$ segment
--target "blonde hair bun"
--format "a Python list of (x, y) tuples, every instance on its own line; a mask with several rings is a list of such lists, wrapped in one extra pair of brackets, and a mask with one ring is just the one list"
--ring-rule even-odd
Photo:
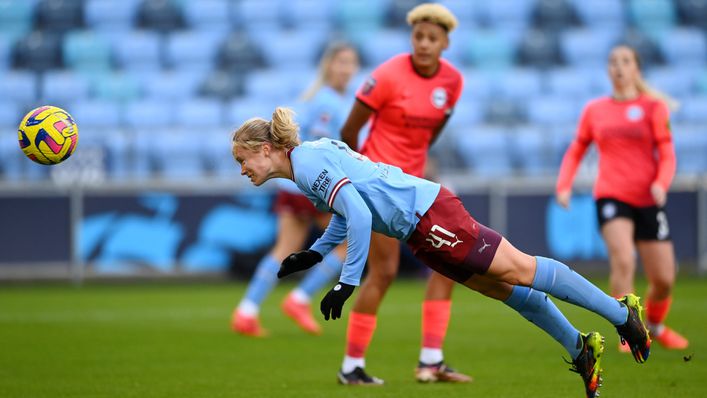
[(448, 33), (454, 30), (458, 26), (458, 21), (451, 11), (443, 5), (435, 3), (423, 3), (413, 8), (407, 15), (407, 23), (411, 26), (418, 22), (426, 21), (437, 24), (444, 28)]

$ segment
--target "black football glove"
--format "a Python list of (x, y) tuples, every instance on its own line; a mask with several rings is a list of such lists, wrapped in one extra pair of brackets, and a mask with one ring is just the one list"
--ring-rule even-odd
[(310, 268), (316, 264), (322, 261), (323, 258), (321, 254), (312, 250), (305, 250), (291, 254), (284, 259), (277, 274), (277, 278), (282, 278), (295, 272), (305, 270)]
[(322, 300), (320, 305), (320, 309), (326, 321), (330, 319), (330, 315), (333, 320), (341, 318), (342, 308), (346, 300), (350, 297), (354, 290), (355, 286), (339, 282), (328, 292)]

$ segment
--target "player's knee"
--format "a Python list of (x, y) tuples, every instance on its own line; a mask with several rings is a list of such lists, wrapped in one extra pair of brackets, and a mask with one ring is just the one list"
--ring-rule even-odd
[(666, 278), (659, 278), (652, 282), (652, 287), (656, 295), (662, 297), (666, 297), (671, 295), (674, 282), (674, 278), (664, 277)]
[(635, 257), (632, 252), (623, 250), (625, 251), (617, 251), (616, 253), (612, 254), (613, 258), (612, 264), (613, 264), (615, 272), (624, 273), (633, 273), (635, 266)]

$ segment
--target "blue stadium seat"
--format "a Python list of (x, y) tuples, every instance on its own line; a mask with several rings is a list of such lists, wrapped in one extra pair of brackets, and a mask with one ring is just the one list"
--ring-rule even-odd
[(676, 4), (678, 13), (682, 22), (688, 25), (698, 27), (707, 30), (707, 1), (703, 0), (676, 0)]
[(676, 14), (676, 7), (672, 0), (629, 0), (628, 6), (630, 19), (635, 26), (656, 41), (666, 32), (670, 30), (675, 26), (677, 21)]
[(16, 40), (25, 35), (31, 30), (33, 22), (34, 1), (18, 0), (2, 0), (0, 3), (0, 37), (7, 39), (11, 43), (15, 42)]
[[(24, 162), (30, 162), (23, 155), (18, 143), (17, 134), (17, 127), (22, 116), (19, 111), (19, 107), (14, 107), (14, 103), (10, 102), (2, 102), (0, 105), (0, 180), (15, 181), (21, 181), (23, 176), (22, 173), (22, 167)], [(14, 116), (9, 112), (17, 112)]]
[(333, 3), (326, 0), (290, 0), (283, 3), (282, 12), (287, 25), (298, 30), (305, 29), (312, 27), (317, 27), (317, 30), (330, 30), (333, 23)]
[(393, 56), (402, 53), (409, 52), (411, 49), (409, 34), (400, 30), (388, 29), (376, 32), (372, 40), (361, 47), (363, 58), (370, 66), (377, 66), (384, 62)]
[(695, 28), (677, 28), (668, 32), (661, 37), (659, 44), (666, 59), (671, 65), (682, 67), (692, 67), (699, 68), (704, 67), (707, 62), (707, 40), (705, 37), (705, 32)]
[(594, 78), (595, 74), (587, 70), (576, 68), (557, 68), (546, 71), (546, 82), (549, 95), (572, 98), (576, 100), (586, 100), (594, 95)]
[(297, 30), (295, 31), (279, 31), (261, 35), (260, 46), (269, 65), (274, 65), (277, 67), (287, 66), (296, 69), (306, 67), (312, 67), (317, 64), (317, 56), (323, 46), (325, 37), (315, 31), (303, 30)]
[(175, 107), (175, 121), (178, 126), (187, 130), (200, 131), (200, 129), (205, 129), (214, 128), (222, 125), (224, 117), (224, 107), (220, 101), (204, 99), (192, 99), (178, 102)]
[[(16, 130), (21, 120), (23, 115), (21, 107), (15, 102), (4, 98), (0, 100), (0, 130), (7, 130), (16, 132)], [(15, 141), (17, 138), (16, 134), (13, 134)], [(0, 75), (0, 79), (2, 78)]]
[(577, 123), (572, 123), (568, 124), (560, 124), (550, 128), (545, 131), (548, 136), (548, 143), (549, 147), (548, 160), (551, 169), (556, 173), (560, 166), (563, 158), (568, 147), (575, 138), (576, 133)]
[(341, 27), (350, 40), (362, 44), (357, 38), (363, 33), (364, 37), (383, 28), (387, 11), (390, 4), (387, 0), (383, 1), (371, 0), (344, 0), (336, 2), (334, 12), (334, 18), (337, 25)]
[(239, 26), (243, 26), (248, 33), (256, 33), (260, 31), (268, 31), (280, 29), (280, 10), (283, 6), (283, 0), (243, 0), (235, 4), (236, 9), (232, 14), (233, 23)]
[(483, 69), (496, 70), (509, 67), (512, 65), (515, 53), (515, 44), (510, 37), (500, 30), (479, 29), (473, 32), (466, 43), (457, 43), (457, 45), (467, 45), (467, 55), (470, 64)]
[(650, 36), (638, 29), (632, 28), (628, 28), (620, 37), (618, 42), (629, 46), (637, 51), (644, 67), (660, 65), (664, 63), (664, 57), (659, 46), (656, 43)]
[(625, 29), (626, 19), (623, 1), (609, 0), (593, 0), (589, 2), (584, 0), (573, 0), (572, 3), (576, 11), (579, 18), (584, 25), (593, 30), (613, 34), (618, 34)]
[(134, 76), (123, 72), (111, 72), (113, 73), (99, 74), (92, 77), (93, 93), (96, 98), (111, 101), (122, 102), (134, 100), (141, 95), (141, 89), (138, 82)]
[(36, 71), (42, 71), (52, 69), (60, 68), (62, 64), (61, 47), (60, 36), (52, 33), (39, 31), (35, 31), (21, 39), (16, 43), (13, 63), (15, 67), (30, 69)]
[(503, 128), (491, 126), (479, 126), (473, 130), (473, 133), (459, 136), (458, 147), (459, 155), (467, 166), (470, 172), (478, 176), (490, 178), (510, 175), (512, 168), (508, 132)]
[(298, 89), (299, 85), (297, 81), (293, 76), (301, 76), (301, 74), (285, 69), (264, 69), (251, 72), (245, 81), (245, 93), (248, 98), (261, 101), (268, 101), (274, 105), (284, 102), (294, 102), (299, 94)]
[(141, 30), (134, 30), (124, 35), (122, 39), (116, 43), (115, 50), (116, 59), (119, 66), (132, 72), (136, 72), (155, 71), (161, 69), (162, 65), (161, 56), (161, 37), (156, 33), (151, 31)]
[(127, 103), (124, 110), (124, 121), (127, 127), (136, 129), (165, 128), (172, 126), (175, 122), (176, 115), (175, 109), (171, 102), (162, 100), (140, 100)]
[(218, 49), (225, 37), (220, 32), (192, 32), (187, 31), (170, 34), (167, 38), (166, 43), (166, 53), (165, 60), (168, 67), (178, 68), (182, 70), (190, 70), (202, 72), (210, 71), (214, 66)]
[(675, 147), (677, 162), (677, 172), (691, 174), (707, 172), (707, 156), (704, 155), (707, 153), (707, 134), (705, 134), (704, 124), (690, 125), (681, 125), (677, 124), (673, 126), (673, 139)]
[(514, 129), (510, 133), (510, 147), (513, 165), (515, 165), (520, 173), (525, 176), (535, 176), (546, 175), (554, 173), (553, 165), (551, 161), (551, 148), (548, 137), (547, 131), (537, 126), (530, 126), (524, 125)]
[(22, 106), (26, 106), (33, 105), (38, 93), (38, 84), (35, 74), (27, 71), (10, 71), (4, 73), (0, 71), (0, 93), (3, 93), (3, 99), (12, 101)]
[(580, 25), (579, 24), (579, 19), (572, 3), (568, 0), (538, 0), (532, 10), (532, 20), (535, 27), (553, 31), (559, 31)]
[(41, 78), (42, 83), (40, 97), (42, 102), (46, 103), (50, 103), (57, 106), (64, 106), (71, 102), (84, 99), (89, 96), (89, 83), (87, 79), (77, 73), (69, 71), (50, 71), (44, 73), (42, 80)]
[(492, 74), (487, 71), (483, 71), (473, 68), (466, 68), (461, 70), (464, 78), (464, 82), (462, 94), (462, 99), (467, 99), (472, 98), (476, 100), (483, 100), (491, 96), (495, 95), (496, 85), (496, 81)]
[(253, 117), (260, 117), (270, 121), (274, 109), (271, 103), (272, 102), (259, 100), (254, 98), (243, 98), (230, 101), (227, 106), (226, 113), (226, 123), (234, 128), (238, 127), (247, 120)]
[[(129, 176), (125, 170), (131, 160), (127, 154), (128, 144), (123, 131), (117, 129), (116, 126), (105, 126), (93, 125), (84, 123), (84, 119), (76, 119), (80, 125), (80, 133), (79, 150), (75, 156), (82, 154), (87, 151), (102, 157), (102, 168), (108, 179), (122, 179)], [(72, 106), (72, 116), (76, 116), (75, 110)]]
[(83, 0), (40, 0), (35, 9), (35, 13), (37, 20), (37, 26), (41, 26), (43, 30), (51, 34), (63, 33), (80, 28), (83, 24)]
[(455, 106), (454, 111), (443, 131), (444, 135), (454, 135), (482, 123), (484, 118), (484, 104), (479, 98), (467, 97), (462, 96)]
[(707, 96), (707, 70), (703, 70), (703, 71), (697, 74), (695, 78), (695, 88), (696, 94), (702, 95), (703, 96)]
[[(707, 126), (707, 96), (692, 96), (684, 98), (681, 102), (681, 105), (679, 111), (680, 115), (680, 119), (686, 123), (693, 124), (702, 124)], [(704, 133), (707, 135), (707, 128)]]
[(11, 44), (10, 39), (0, 36), (0, 73), (10, 68), (11, 62), (11, 52), (12, 48)]
[(106, 71), (111, 69), (111, 50), (110, 45), (104, 38), (92, 31), (73, 31), (66, 34), (64, 41), (63, 56), (65, 65), (70, 68), (79, 71), (87, 72)]
[(531, 99), (527, 103), (527, 109), (528, 121), (542, 126), (554, 126), (564, 124), (577, 123), (581, 109), (576, 102), (570, 98), (564, 97), (542, 96)]
[(110, 176), (114, 174), (126, 176), (125, 167), (130, 160), (126, 154), (128, 147), (123, 131), (116, 130), (121, 126), (122, 113), (120, 108), (117, 104), (109, 102), (92, 100), (76, 101), (66, 108), (80, 127), (80, 152), (89, 147), (103, 154), (105, 170)]
[(186, 71), (180, 71), (169, 70), (150, 74), (150, 78), (145, 80), (143, 87), (144, 93), (146, 98), (158, 100), (180, 100), (187, 99), (196, 95), (202, 78), (202, 74)]
[(234, 31), (225, 38), (218, 51), (218, 62), (221, 68), (240, 75), (266, 66), (266, 62), (261, 49), (249, 35), (243, 32)]
[(127, 34), (133, 27), (136, 23), (137, 15), (137, 8), (140, 0), (86, 0), (84, 12), (86, 24), (93, 30), (100, 31), (118, 31)]
[(232, 99), (243, 94), (243, 80), (241, 76), (237, 74), (223, 70), (217, 70), (210, 73), (198, 87), (198, 95), (203, 97), (215, 99), (228, 100)]
[(560, 34), (560, 47), (564, 60), (574, 67), (604, 69), (606, 65), (609, 53), (613, 45), (617, 42), (618, 36), (613, 32), (609, 31), (607, 32), (600, 29), (572, 29), (567, 30)]
[[(469, 24), (465, 24), (464, 26), (460, 26), (449, 34), (450, 46), (442, 53), (442, 57), (458, 68), (461, 68), (467, 65), (467, 47), (462, 43), (466, 43), (476, 29), (472, 28), (473, 25)], [(407, 52), (413, 51), (408, 38)]]
[(164, 33), (175, 31), (184, 27), (184, 19), (182, 5), (181, 1), (169, 0), (142, 0), (137, 9), (137, 25), (142, 28), (155, 30)]
[(536, 69), (526, 68), (513, 68), (504, 73), (503, 78), (498, 78), (496, 85), (498, 95), (515, 100), (519, 100), (526, 101), (541, 94), (542, 90), (542, 81), (540, 73)]
[[(138, 130), (138, 140), (156, 140), (160, 144), (152, 146), (152, 154), (157, 171), (161, 177), (171, 179), (192, 179), (201, 177), (206, 173), (202, 150), (204, 139), (203, 132), (198, 129), (151, 129), (146, 131)], [(228, 147), (227, 142), (223, 145)]]
[(479, 23), (481, 18), (479, 11), (478, 3), (470, 2), (466, 0), (443, 0), (439, 2), (447, 7), (457, 18), (460, 26), (458, 28), (473, 26)]
[(76, 120), (83, 132), (83, 127), (90, 127), (98, 130), (103, 129), (114, 129), (119, 128), (122, 124), (122, 117), (123, 113), (120, 105), (113, 102), (93, 100), (94, 99), (86, 99), (74, 102), (68, 107), (73, 118)]
[(541, 68), (541, 69), (556, 66), (562, 63), (557, 35), (553, 32), (535, 29), (531, 29), (522, 37), (518, 45), (517, 54), (517, 61), (519, 65)]
[(532, 100), (534, 99), (520, 100), (514, 100), (495, 96), (488, 99), (485, 103), (486, 106), (484, 119), (486, 123), (492, 124), (511, 125), (526, 122), (526, 115), (525, 104), (528, 100)]
[(231, 140), (233, 132), (241, 123), (230, 126), (222, 126), (219, 128), (207, 129), (203, 131), (204, 135), (203, 146), (203, 157), (206, 169), (214, 176), (223, 177), (236, 177), (240, 172), (240, 168), (233, 158), (231, 151), (231, 146), (228, 144)]
[(514, 39), (518, 39), (520, 34), (530, 25), (532, 12), (537, 0), (497, 0), (486, 2), (474, 2), (481, 23), (506, 32), (511, 34)]
[(198, 31), (208, 31), (217, 32), (224, 34), (230, 30), (231, 24), (229, 19), (231, 6), (227, 0), (201, 0), (197, 2), (193, 1), (188, 1), (183, 3), (184, 11), (184, 16), (188, 26)]
[(693, 87), (695, 77), (695, 70), (677, 67), (660, 67), (648, 70), (644, 75), (649, 83), (658, 89), (665, 92), (670, 95), (676, 97), (684, 97), (690, 95)]

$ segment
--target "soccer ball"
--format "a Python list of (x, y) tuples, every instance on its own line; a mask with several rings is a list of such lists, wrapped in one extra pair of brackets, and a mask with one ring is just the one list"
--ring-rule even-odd
[(27, 157), (40, 164), (49, 165), (57, 164), (69, 158), (76, 148), (78, 141), (78, 128), (72, 117), (63, 109), (53, 106), (41, 106), (27, 113), (21, 122), (18, 131), (19, 145)]

